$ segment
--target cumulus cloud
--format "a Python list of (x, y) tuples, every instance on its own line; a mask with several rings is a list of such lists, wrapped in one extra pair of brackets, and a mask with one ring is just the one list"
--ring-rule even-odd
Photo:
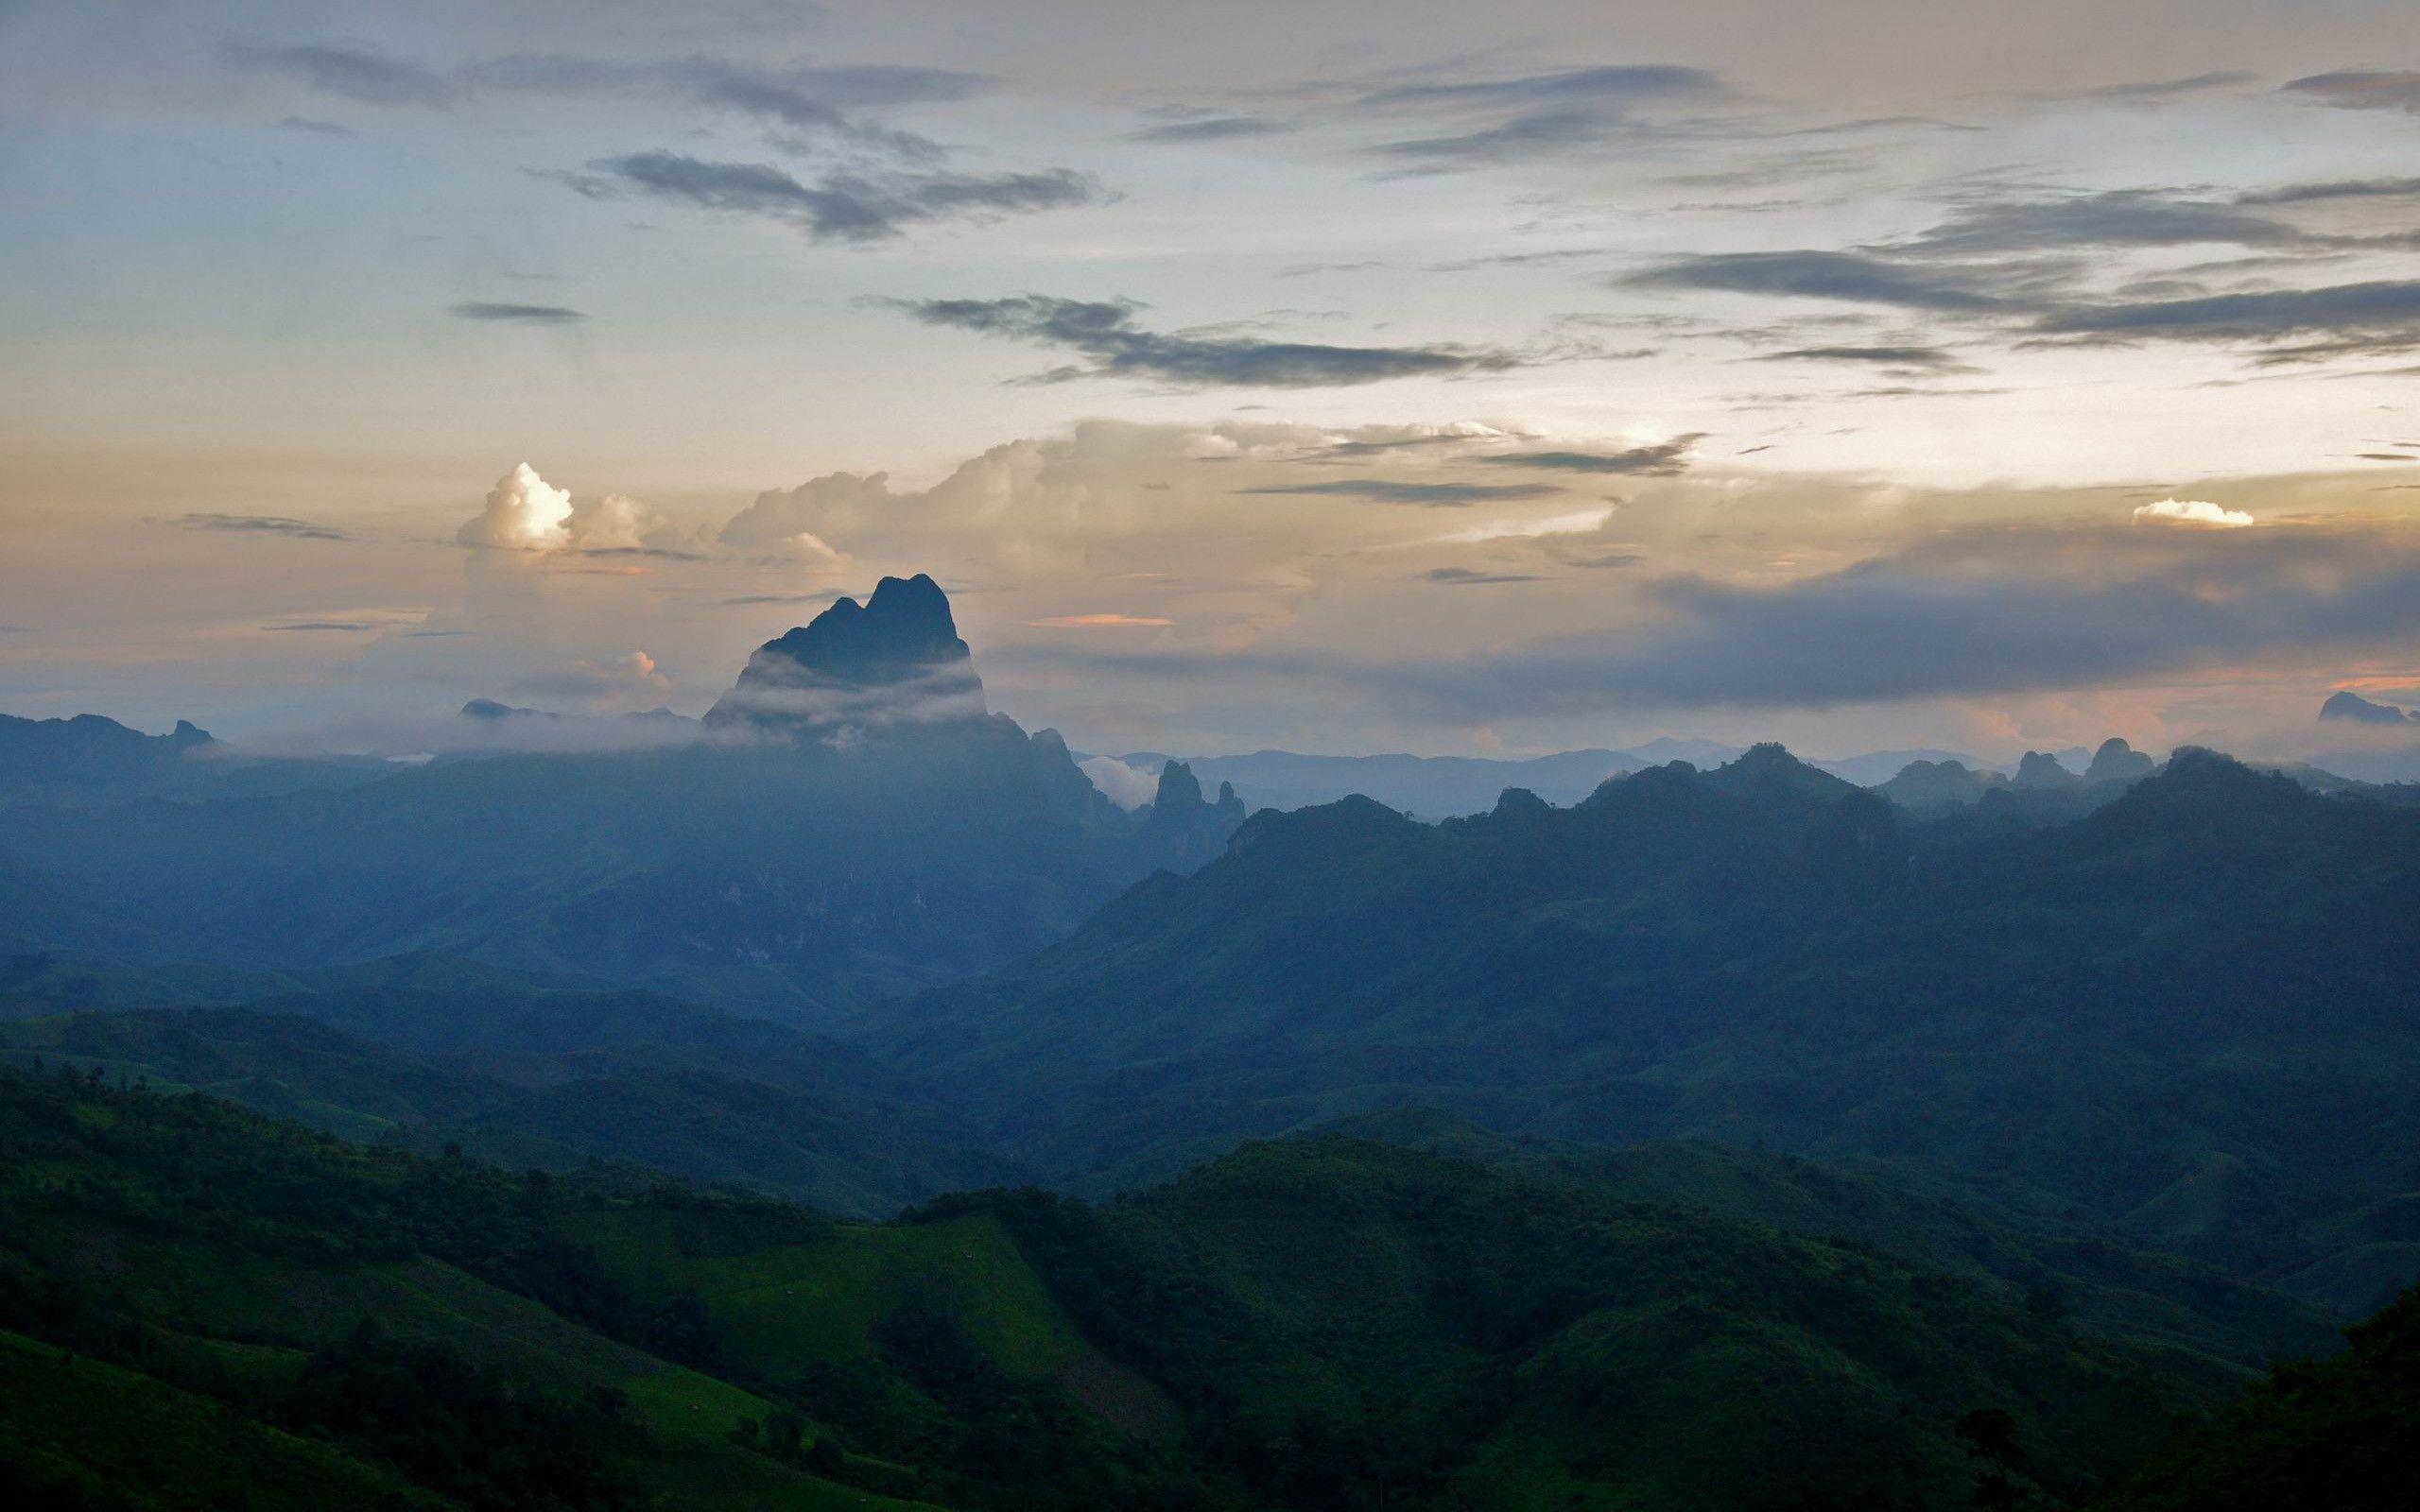
[(569, 491), (550, 486), (527, 462), (517, 464), (490, 490), (481, 513), (462, 525), (456, 535), (461, 544), (476, 547), (520, 550), (553, 550), (568, 544), (572, 503)]
[(465, 523), (457, 533), (458, 542), (474, 547), (533, 553), (569, 553), (598, 556), (647, 555), (673, 558), (696, 556), (701, 542), (694, 532), (678, 527), (642, 501), (619, 493), (575, 499), (568, 490), (551, 485), (525, 461), (507, 472), (490, 492), (479, 514)]
[(1447, 376), (1506, 370), (1522, 364), (1508, 352), (1446, 345), (1365, 347), (1279, 341), (1216, 331), (1153, 332), (1135, 323), (1142, 305), (1124, 300), (1088, 301), (1037, 295), (989, 300), (949, 299), (892, 301), (894, 307), (925, 324), (1075, 351), (1088, 359), (1085, 364), (1052, 369), (1031, 381), (1053, 383), (1081, 378), (1145, 377), (1190, 387), (1347, 387), (1413, 376)]
[(2254, 525), (2256, 522), (2251, 513), (2227, 508), (2206, 501), (2191, 501), (2169, 498), (2141, 505), (2133, 510), (2133, 518), (2136, 523), (2178, 525), (2205, 528), (2239, 528)]
[(636, 649), (614, 655), (577, 660), (558, 668), (531, 671), (521, 676), (512, 684), (515, 693), (529, 696), (577, 699), (595, 709), (647, 706), (660, 703), (671, 693), (671, 684), (649, 653)]
[(781, 547), (812, 560), (837, 563), (841, 557), (823, 538), (828, 535), (853, 536), (879, 521), (897, 497), (890, 489), (888, 473), (834, 472), (817, 477), (791, 490), (761, 491), (753, 503), (722, 525), (718, 538), (723, 545), (751, 550)]

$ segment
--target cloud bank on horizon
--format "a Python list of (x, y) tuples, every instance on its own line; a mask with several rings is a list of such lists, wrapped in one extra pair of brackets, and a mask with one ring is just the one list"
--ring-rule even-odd
[[(1553, 3), (1289, 6), (1245, 27), (1178, 14), (1101, 29), (1076, 0), (1037, 0), (1014, 27), (957, 0), (800, 9), (712, 1), (674, 18), (617, 6), (285, 6), (244, 0), (144, 12), (34, 0), (0, 12), (0, 85), (13, 103), (0, 179), (22, 233), (0, 248), (0, 706), (289, 730), (517, 696), (603, 713), (703, 710), (749, 647), (884, 572), (933, 571), (954, 591), (1005, 709), (1107, 746), (1532, 747), (1690, 732), (2001, 747), (2123, 732), (2148, 745), (2298, 728), (2330, 688), (2419, 683), (2420, 235), (2420, 17), (2367, 6), (2048, 0), (1973, 14), (1890, 2), (1819, 18), (1776, 3), (1741, 18), (1653, 0), (1612, 16)], [(2090, 27), (2091, 48), (2015, 45)]]

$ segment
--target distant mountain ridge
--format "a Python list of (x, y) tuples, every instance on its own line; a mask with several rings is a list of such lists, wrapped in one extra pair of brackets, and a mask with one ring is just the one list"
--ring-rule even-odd
[(1201, 873), (1141, 885), (1065, 941), (1006, 971), (869, 1013), (864, 1042), (930, 1096), (969, 1109), (1014, 1153), (1063, 1179), (1105, 1189), (1173, 1169), (1243, 1138), (1356, 1109), (1426, 1102), (1505, 1129), (1606, 1143), (1686, 1134), (1913, 1167), (1972, 1197), (2260, 1266), (2317, 1295), (2366, 1303), (2390, 1280), (2420, 1278), (2420, 1241), (2384, 1238), (2349, 1214), (2411, 1189), (2394, 1154), (2420, 1139), (2420, 1053), (2398, 1016), (2420, 955), (2420, 814), (2323, 796), (2189, 748), (2080, 819), (1982, 833), (1899, 824), (1890, 802), (1767, 747), (1710, 773), (1670, 765), (1611, 782), (1568, 810), (1513, 793), (1485, 816), (1422, 826), (1365, 799), (1253, 818)]
[(809, 624), (759, 646), (698, 739), (659, 749), (581, 754), (504, 754), (379, 772), (376, 781), (229, 801), (0, 807), (0, 949), (72, 948), (127, 960), (182, 960), (249, 968), (304, 967), (426, 951), (528, 970), (565, 971), (809, 1018), (1011, 960), (1068, 932), (1124, 886), (1161, 868), (1190, 869), (1221, 850), (1241, 805), (1171, 801), (1148, 820), (1126, 814), (1097, 791), (1059, 736), (985, 711), (980, 682), (941, 588), (924, 576), (884, 579), (864, 605), (843, 598)]

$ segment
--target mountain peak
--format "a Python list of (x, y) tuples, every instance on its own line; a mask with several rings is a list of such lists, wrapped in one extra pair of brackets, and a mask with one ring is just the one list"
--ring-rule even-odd
[(2022, 757), (2011, 785), (2020, 789), (2033, 789), (2066, 786), (2074, 782), (2076, 776), (2048, 752), (2029, 749)]
[(734, 688), (706, 715), (708, 729), (748, 728), (834, 733), (843, 729), (928, 724), (979, 718), (985, 712), (980, 679), (973, 669), (971, 650), (958, 634), (947, 595), (930, 576), (920, 573), (909, 578), (885, 576), (863, 604), (844, 595), (811, 622), (758, 647)]
[(1182, 761), (1170, 760), (1162, 767), (1152, 806), (1154, 814), (1171, 814), (1201, 807), (1204, 801), (1200, 782), (1187, 765)]
[(2402, 724), (2413, 721), (2414, 716), (2396, 707), (2374, 702), (2349, 691), (2339, 691), (2325, 700), (2318, 716), (2322, 722), (2345, 722), (2374, 724)]
[(2084, 775), (2086, 782), (2095, 783), (2109, 781), (2133, 782), (2148, 776), (2156, 768), (2156, 764), (2149, 754), (2136, 751), (2122, 738), (2111, 737), (2097, 749)]

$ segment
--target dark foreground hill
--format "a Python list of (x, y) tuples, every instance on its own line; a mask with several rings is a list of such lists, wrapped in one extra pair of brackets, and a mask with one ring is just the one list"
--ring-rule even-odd
[[(0, 1064), (68, 1063), (161, 1086), (191, 1087), (349, 1138), (433, 1150), (450, 1142), (516, 1165), (569, 1170), (597, 1157), (736, 1185), (852, 1216), (882, 1217), (942, 1192), (1021, 1180), (1022, 1168), (993, 1154), (965, 1124), (914, 1100), (854, 1047), (763, 1020), (735, 1017), (655, 994), (424, 955), (276, 974), (136, 968), (45, 955), (0, 960)], [(204, 1004), (191, 1008), (131, 1007), (131, 1004)]]
[(1101, 1209), (1028, 1193), (955, 1198), (884, 1227), (836, 1224), (796, 1209), (612, 1173), (517, 1177), (463, 1159), (362, 1150), (201, 1097), (125, 1092), (59, 1071), (0, 1076), (0, 1480), (54, 1506), (882, 1507), (909, 1502), (970, 1508), (1957, 1506), (1996, 1472), (2048, 1505), (2076, 1502), (2149, 1448), (2173, 1415), (2220, 1407), (2247, 1373), (2208, 1354), (2104, 1332), (1992, 1280), (1762, 1226), (1631, 1200), (1566, 1170), (1554, 1178), (1334, 1135), (1249, 1147), (1170, 1186)]
[(934, 1096), (973, 1111), (1018, 1155), (1060, 1177), (1102, 1188), (1179, 1167), (1241, 1139), (1366, 1108), (1424, 1102), (1495, 1127), (1601, 1143), (1692, 1135), (1879, 1163), (2036, 1223), (2099, 1228), (2282, 1279), (2351, 1313), (2420, 1274), (2420, 1238), (2401, 1217), (2420, 1185), (2420, 814), (2316, 796), (2207, 752), (2192, 752), (2076, 823), (1954, 843), (1930, 843), (1878, 799), (1763, 747), (1711, 773), (1673, 765), (1614, 782), (1568, 811), (1511, 792), (1490, 816), (1424, 827), (1365, 800), (1253, 819), (1209, 868), (1138, 885), (1068, 940), (1007, 971), (902, 1004), (868, 1020), (867, 1045)]

